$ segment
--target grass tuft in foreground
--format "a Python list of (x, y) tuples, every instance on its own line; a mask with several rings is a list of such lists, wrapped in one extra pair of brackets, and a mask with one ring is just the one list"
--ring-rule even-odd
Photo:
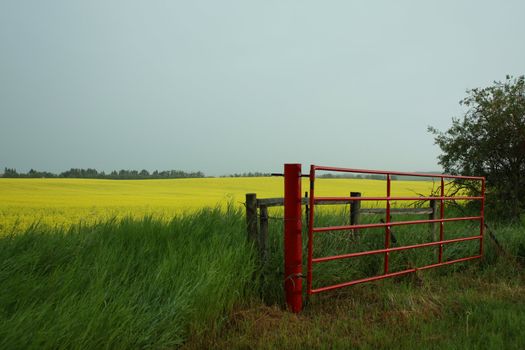
[(253, 289), (254, 261), (253, 251), (245, 242), (245, 227), (241, 211), (230, 208), (226, 211), (217, 209), (205, 209), (193, 214), (176, 217), (168, 223), (150, 218), (116, 220), (85, 226), (74, 226), (67, 231), (34, 225), (23, 233), (0, 237), (0, 349), (39, 348), (166, 348), (182, 344), (188, 333), (196, 334), (213, 331), (223, 323), (225, 314), (235, 305), (243, 302)]

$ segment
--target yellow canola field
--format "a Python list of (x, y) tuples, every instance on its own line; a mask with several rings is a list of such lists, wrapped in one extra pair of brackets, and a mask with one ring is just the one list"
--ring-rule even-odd
[[(85, 179), (0, 179), (0, 232), (22, 229), (36, 221), (53, 226), (67, 226), (81, 222), (93, 222), (113, 217), (121, 217), (125, 216), (140, 217), (147, 215), (169, 218), (175, 214), (193, 211), (203, 207), (219, 205), (223, 206), (230, 202), (240, 206), (244, 201), (245, 193), (257, 193), (258, 198), (283, 197), (283, 177), (253, 177), (251, 178), (212, 178), (190, 179), (148, 180), (107, 180)], [(362, 192), (362, 196), (384, 196), (386, 192), (386, 182), (379, 180), (349, 179), (316, 179), (316, 196), (348, 196), (350, 191)], [(434, 182), (416, 181), (392, 181), (392, 196), (413, 196), (417, 194), (428, 194), (437, 186)], [(309, 189), (308, 179), (303, 178), (303, 192)]]

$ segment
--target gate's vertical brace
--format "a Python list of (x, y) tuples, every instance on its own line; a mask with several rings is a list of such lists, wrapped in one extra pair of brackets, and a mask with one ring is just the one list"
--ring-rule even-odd
[[(386, 207), (386, 216), (385, 221), (388, 225), (390, 222), (390, 208), (391, 186), (391, 178), (390, 174), (387, 174), (386, 177), (387, 182)], [(388, 226), (385, 226), (385, 249), (389, 249), (390, 247), (390, 226), (386, 225)], [(384, 274), (387, 274), (389, 269), (389, 251), (385, 252), (384, 261)]]
[(480, 237), (481, 235), (480, 242), (480, 249), (479, 254), (483, 256), (483, 239), (485, 226), (484, 221), (484, 217), (485, 197), (485, 178), (482, 179), (481, 190), (481, 194), (482, 198), (481, 203), (480, 218), (481, 216), (480, 223)]
[[(441, 218), (440, 225), (440, 241), (444, 241), (444, 221), (443, 223), (444, 215), (444, 211), (445, 201), (444, 203), (445, 190), (444, 185), (445, 187), (444, 179), (445, 178), (441, 177), (441, 189), (440, 196), (441, 196), (440, 203), (440, 220)], [(443, 250), (443, 245), (442, 242), (439, 246), (439, 251), (438, 262), (442, 264)]]
[(311, 164), (309, 177), (310, 181), (310, 195), (309, 199), (308, 232), (308, 248), (307, 271), (307, 291), (308, 295), (311, 295), (312, 287), (312, 269), (313, 247), (313, 238), (314, 218), (314, 214), (315, 200), (314, 202), (315, 194), (315, 166)]
[(302, 309), (302, 226), (301, 193), (301, 164), (285, 164), (284, 169), (284, 232), (284, 255), (285, 271), (284, 286), (287, 306), (292, 312), (299, 313)]

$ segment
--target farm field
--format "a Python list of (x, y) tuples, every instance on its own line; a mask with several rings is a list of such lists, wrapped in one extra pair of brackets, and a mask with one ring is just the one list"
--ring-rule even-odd
[[(194, 211), (205, 207), (224, 206), (229, 202), (241, 207), (246, 193), (257, 193), (259, 198), (283, 197), (283, 179), (279, 177), (254, 177), (252, 178), (215, 178), (156, 180), (108, 180), (86, 179), (0, 179), (0, 232), (24, 229), (30, 224), (36, 221), (49, 226), (68, 226), (79, 223), (91, 223), (109, 218), (129, 216), (139, 218), (149, 215), (161, 218)], [(347, 196), (350, 191), (356, 191), (368, 196), (385, 196), (385, 181), (362, 179), (316, 179), (316, 195)], [(415, 195), (419, 193), (427, 195), (438, 185), (429, 181), (392, 181), (392, 195)], [(303, 179), (303, 190), (308, 190), (308, 179)]]
[[(208, 178), (204, 179), (150, 180), (0, 179), (2, 233), (0, 237), (0, 305), (0, 348), (90, 349), (95, 348), (185, 348), (189, 349), (306, 348), (523, 348), (525, 320), (525, 279), (519, 253), (524, 242), (521, 225), (496, 226), (495, 234), (508, 255), (502, 255), (488, 238), (483, 259), (395, 279), (359, 285), (313, 297), (299, 316), (285, 311), (283, 296), (283, 220), (276, 214), (269, 224), (268, 259), (262, 266), (254, 246), (246, 241), (246, 220), (242, 204), (246, 192), (255, 192), (260, 197), (282, 197), (282, 178)], [(326, 285), (379, 274), (382, 263), (381, 257), (362, 257), (314, 267), (317, 284)], [(358, 240), (344, 234), (326, 234), (316, 239), (316, 257), (381, 247), (384, 237), (384, 230), (370, 229)], [(367, 196), (384, 195), (385, 181), (346, 179), (318, 179), (315, 192), (320, 195), (346, 196), (350, 191), (358, 191)], [(433, 247), (391, 254), (392, 271), (430, 264), (435, 257)], [(429, 226), (414, 225), (394, 230), (399, 246), (429, 241)], [(392, 195), (427, 194), (437, 186), (431, 182), (394, 181)], [(336, 225), (349, 217), (344, 207), (333, 207), (317, 215), (320, 226)], [(454, 259), (475, 254), (478, 248), (477, 241), (445, 248), (444, 259)], [(463, 237), (479, 229), (477, 223), (459, 222), (445, 226), (446, 238)], [(368, 222), (378, 222), (379, 216), (367, 216)], [(461, 215), (450, 208), (448, 215)], [(45, 225), (31, 225), (36, 219)]]

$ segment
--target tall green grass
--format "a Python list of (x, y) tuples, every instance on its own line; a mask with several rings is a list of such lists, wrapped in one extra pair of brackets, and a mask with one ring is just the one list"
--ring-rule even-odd
[(77, 226), (68, 230), (35, 226), (24, 232), (0, 238), (0, 349), (51, 348), (55, 349), (76, 348), (169, 348), (183, 343), (188, 332), (203, 333), (218, 328), (229, 310), (246, 300), (253, 291), (255, 266), (253, 250), (246, 242), (243, 212), (231, 208), (225, 211), (217, 209), (207, 209), (191, 215), (175, 217), (168, 223), (150, 218), (116, 220), (85, 226)]
[[(254, 248), (246, 242), (246, 220), (243, 212), (231, 206), (227, 209), (205, 209), (193, 214), (174, 217), (170, 222), (151, 218), (115, 220), (65, 229), (35, 225), (24, 232), (17, 232), (0, 238), (0, 349), (54, 348), (173, 348), (184, 343), (188, 337), (218, 339), (234, 309), (263, 301), (269, 304), (283, 306), (283, 227), (282, 212), (271, 213), (268, 260), (261, 266)], [(500, 225), (495, 233), (509, 256), (501, 257), (490, 238), (485, 240), (485, 255), (482, 263), (469, 262), (426, 272), (440, 278), (465, 268), (489, 281), (503, 281), (507, 284), (522, 284), (523, 269), (516, 258), (525, 242), (524, 230), (518, 226)], [(325, 256), (384, 247), (385, 229), (370, 229), (357, 232), (345, 231), (315, 234), (314, 256)], [(383, 254), (316, 265), (314, 269), (314, 287), (327, 285), (383, 273)], [(425, 248), (390, 254), (390, 272), (435, 263), (437, 248)], [(393, 228), (397, 246), (431, 241), (431, 228), (428, 224)], [(445, 239), (474, 235), (479, 231), (479, 222), (459, 222), (445, 225)], [(348, 220), (348, 211), (320, 210), (316, 218), (316, 226), (341, 225)], [(444, 247), (445, 260), (478, 254), (478, 245), (475, 241)], [(396, 290), (391, 282), (385, 282), (385, 300), (392, 293), (410, 293), (411, 287), (402, 284)], [(362, 217), (367, 222), (379, 222), (380, 216)], [(367, 301), (366, 288), (358, 288), (363, 300)], [(316, 298), (305, 311), (315, 310)], [(319, 303), (337, 292), (316, 299)], [(306, 252), (307, 237), (304, 233), (304, 247)], [(461, 288), (460, 281), (451, 281)], [(396, 221), (409, 217), (395, 217)], [(377, 291), (372, 283), (370, 290)]]

